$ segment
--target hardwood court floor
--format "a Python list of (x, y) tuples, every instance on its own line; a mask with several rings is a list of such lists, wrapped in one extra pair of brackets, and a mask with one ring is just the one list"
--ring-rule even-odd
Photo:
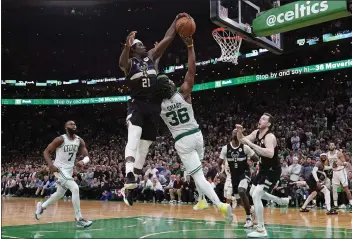
[[(247, 231), (243, 230), (244, 215), (242, 208), (233, 209), (235, 216), (233, 224), (225, 224), (221, 215), (212, 207), (203, 211), (193, 211), (191, 205), (147, 204), (136, 204), (132, 207), (128, 207), (124, 204), (119, 202), (81, 201), (82, 214), (86, 218), (95, 221), (90, 228), (84, 229), (76, 228), (71, 201), (60, 200), (45, 211), (39, 222), (34, 217), (35, 206), (39, 199), (27, 198), (2, 198), (2, 238), (231, 238), (246, 237)], [(352, 213), (342, 212), (337, 215), (327, 216), (323, 210), (313, 210), (308, 213), (301, 213), (296, 209), (289, 209), (281, 215), (279, 208), (265, 208), (266, 227), (270, 238), (352, 238)]]

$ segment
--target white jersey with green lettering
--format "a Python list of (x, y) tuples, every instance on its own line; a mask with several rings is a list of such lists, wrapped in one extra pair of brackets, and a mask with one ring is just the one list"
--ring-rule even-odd
[(179, 135), (188, 131), (200, 128), (198, 124), (194, 117), (194, 113), (193, 109), (192, 104), (186, 102), (181, 93), (177, 92), (169, 99), (164, 99), (161, 105), (161, 117), (169, 129), (174, 138)]
[(54, 166), (61, 169), (66, 169), (70, 170), (74, 168), (76, 157), (80, 144), (80, 137), (76, 135), (75, 136), (73, 140), (68, 139), (67, 135), (65, 134), (60, 136), (64, 139), (64, 141), (56, 150), (56, 155), (54, 163)]

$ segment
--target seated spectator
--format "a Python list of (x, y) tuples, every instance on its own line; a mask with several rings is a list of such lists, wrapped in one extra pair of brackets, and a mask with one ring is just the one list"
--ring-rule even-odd
[(17, 189), (16, 186), (16, 180), (14, 179), (14, 175), (13, 177), (8, 177), (7, 182), (5, 186), (5, 190), (4, 195), (10, 196), (10, 197), (14, 195)]
[(163, 175), (158, 172), (156, 172), (156, 177), (158, 181), (161, 185), (165, 185), (167, 182), (167, 181)]
[(170, 203), (175, 203), (176, 201), (175, 198), (175, 193), (176, 193), (178, 197), (177, 196), (178, 201), (177, 202), (180, 203), (181, 203), (182, 189), (182, 184), (183, 184), (181, 180), (181, 176), (177, 174), (176, 179), (173, 184), (173, 188), (171, 189), (169, 189), (170, 197)]
[(292, 166), (291, 164), (288, 168), (288, 173), (290, 181), (291, 181), (295, 182), (299, 180), (300, 172), (301, 172), (301, 168), (302, 168), (300, 164), (298, 164), (298, 159), (297, 157), (293, 157), (293, 161)]
[(151, 174), (149, 175), (145, 175), (144, 177), (144, 181), (141, 182), (141, 193), (139, 198), (143, 200), (140, 201), (151, 202), (152, 200), (152, 196), (153, 194), (152, 189), (153, 185), (151, 180), (150, 179), (152, 175)]
[(112, 193), (110, 191), (106, 190), (103, 191), (105, 192), (103, 192), (101, 197), (100, 200), (105, 201), (106, 201), (110, 200)]
[(164, 191), (161, 184), (156, 177), (153, 177), (152, 182), (152, 191), (154, 198), (155, 196), (155, 201), (161, 203), (161, 202), (163, 199)]
[(170, 180), (168, 184), (164, 189), (165, 192), (164, 197), (166, 200), (170, 201), (170, 195), (169, 190), (172, 189), (173, 189), (174, 182), (176, 177), (175, 175), (170, 175)]
[(196, 189), (195, 184), (193, 180), (192, 181), (190, 175), (188, 175), (186, 176), (186, 180), (183, 184), (182, 193), (183, 198), (182, 201), (186, 203), (193, 203), (194, 201), (194, 197), (195, 187)]
[(146, 172), (145, 171), (145, 175), (153, 174), (152, 175), (152, 177), (156, 177), (156, 173), (158, 172), (159, 174), (159, 171), (155, 168), (155, 164), (151, 164), (150, 167), (148, 164), (147, 168), (148, 168)]
[(312, 164), (312, 160), (311, 157), (308, 157), (306, 161), (302, 166), (301, 168), (300, 177), (304, 178), (302, 179), (304, 180), (308, 180), (308, 178), (309, 178), (313, 168), (314, 168), (314, 164)]
[(164, 167), (164, 171), (163, 169), (160, 173), (160, 175), (163, 175), (167, 181), (169, 181), (171, 176), (171, 173), (169, 165), (166, 164)]
[(50, 181), (48, 186), (47, 187), (45, 186), (43, 187), (44, 191), (44, 195), (45, 197), (49, 197), (54, 193), (56, 192), (56, 187), (58, 178), (54, 177), (55, 178)]
[(49, 178), (48, 176), (44, 176), (44, 181), (39, 184), (38, 184), (36, 193), (35, 194), (37, 197), (39, 194), (39, 192), (42, 197), (44, 193), (44, 190), (48, 188), (49, 184), (50, 183)]

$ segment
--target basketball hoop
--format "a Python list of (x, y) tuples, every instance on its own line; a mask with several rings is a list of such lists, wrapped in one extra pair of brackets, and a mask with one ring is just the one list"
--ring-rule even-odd
[(219, 59), (218, 57), (218, 61), (226, 62), (230, 62), (236, 65), (238, 64), (239, 50), (242, 42), (242, 38), (235, 33), (232, 32), (224, 28), (218, 28), (213, 30), (212, 34), (214, 38), (219, 45), (221, 49), (221, 55)]

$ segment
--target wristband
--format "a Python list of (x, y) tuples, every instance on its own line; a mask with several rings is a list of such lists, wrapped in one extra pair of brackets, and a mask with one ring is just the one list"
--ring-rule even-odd
[(82, 161), (84, 164), (87, 164), (90, 160), (88, 156), (85, 156)]
[(194, 46), (192, 43), (191, 45), (190, 45), (186, 47), (190, 48)]

